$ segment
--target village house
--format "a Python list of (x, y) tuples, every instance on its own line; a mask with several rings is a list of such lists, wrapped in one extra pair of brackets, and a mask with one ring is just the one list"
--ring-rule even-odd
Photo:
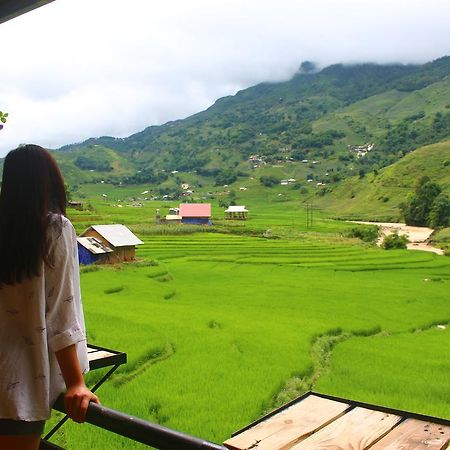
[(211, 204), (207, 203), (187, 203), (185, 204), (180, 204), (180, 209), (179, 214), (181, 217), (181, 222), (184, 224), (209, 225), (211, 225)]
[(248, 159), (248, 162), (254, 167), (252, 168), (257, 168), (261, 166), (262, 165), (266, 165), (265, 156), (261, 156), (256, 154), (254, 155), (250, 155)]
[[(119, 224), (113, 224), (111, 225), (93, 225), (83, 232), (78, 239), (83, 238), (95, 238), (96, 241), (90, 241), (88, 246), (85, 241), (78, 241), (79, 254), (87, 261), (88, 259), (84, 251), (79, 248), (88, 250), (93, 255), (106, 255), (97, 258), (98, 262), (109, 263), (119, 263), (125, 261), (131, 261), (135, 259), (135, 246), (144, 243), (134, 235), (126, 226)], [(103, 247), (96, 245), (97, 240)], [(90, 259), (94, 260), (95, 256)], [(106, 249), (112, 250), (107, 251)]]
[(181, 222), (181, 217), (179, 214), (179, 208), (170, 208), (169, 212), (170, 213), (161, 218), (160, 208), (156, 209), (156, 224), (160, 224), (164, 225), (171, 224), (180, 224)]
[(355, 153), (358, 159), (365, 156), (365, 155), (373, 149), (374, 145), (375, 144), (368, 143), (367, 144), (361, 145), (348, 145), (349, 150), (351, 153)]
[(179, 215), (173, 214), (169, 214), (165, 216), (164, 221), (165, 224), (180, 224), (182, 220), (181, 216)]
[(78, 201), (68, 201), (67, 204), (68, 207), (78, 210), (82, 211), (83, 209), (83, 203)]
[(225, 211), (225, 219), (238, 220), (247, 220), (248, 216), (248, 210), (243, 206), (234, 205), (230, 205)]

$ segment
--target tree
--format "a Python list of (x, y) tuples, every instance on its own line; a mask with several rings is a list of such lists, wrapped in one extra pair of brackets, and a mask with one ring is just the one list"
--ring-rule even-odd
[(4, 125), (2, 124), (6, 123), (8, 115), (8, 113), (3, 113), (1, 110), (0, 112), (0, 130), (3, 129)]
[(439, 227), (446, 227), (450, 225), (450, 200), (447, 194), (443, 193), (440, 193), (433, 202), (429, 216), (429, 225), (434, 228)]
[(237, 176), (233, 170), (229, 169), (223, 169), (216, 175), (215, 180), (215, 185), (217, 186), (224, 185), (228, 185), (233, 183), (237, 180)]
[(229, 204), (233, 206), (236, 205), (237, 197), (236, 192), (233, 190), (231, 190), (229, 194), (229, 198), (230, 202)]
[(260, 178), (260, 182), (262, 185), (267, 187), (271, 187), (280, 183), (280, 179), (274, 176), (261, 176)]
[(430, 225), (430, 218), (429, 216), (434, 202), (441, 192), (441, 188), (427, 177), (422, 177), (417, 184), (415, 192), (409, 199), (408, 201), (401, 206), (401, 210), (404, 216), (405, 221), (407, 225), (424, 226)]
[(299, 71), (299, 72), (305, 74), (309, 74), (313, 73), (318, 70), (317, 69), (316, 65), (313, 62), (309, 61), (304, 61), (300, 64)]
[(67, 202), (68, 202), (72, 201), (72, 190), (70, 186), (68, 184), (64, 183), (64, 186), (66, 194), (66, 198)]
[(384, 249), (388, 250), (391, 249), (406, 249), (407, 247), (408, 240), (405, 236), (397, 234), (399, 233), (394, 233), (385, 237), (383, 244)]

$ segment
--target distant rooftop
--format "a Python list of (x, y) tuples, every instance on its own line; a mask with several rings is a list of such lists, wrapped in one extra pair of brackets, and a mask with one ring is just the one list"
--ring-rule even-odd
[(227, 212), (231, 212), (229, 213), (236, 212), (248, 212), (248, 210), (244, 207), (246, 206), (240, 205), (230, 205), (227, 210), (224, 211)]
[(184, 218), (189, 217), (203, 217), (207, 218), (211, 217), (211, 204), (205, 203), (206, 204), (200, 203), (196, 203), (198, 204), (192, 203), (193, 204), (187, 203), (189, 204), (180, 204), (180, 210), (179, 215)]
[(95, 230), (98, 233), (108, 242), (115, 247), (130, 246), (138, 245), (143, 243), (140, 239), (135, 236), (126, 226), (119, 224), (112, 224), (110, 225), (94, 225), (88, 228), (81, 236), (82, 237), (91, 229)]

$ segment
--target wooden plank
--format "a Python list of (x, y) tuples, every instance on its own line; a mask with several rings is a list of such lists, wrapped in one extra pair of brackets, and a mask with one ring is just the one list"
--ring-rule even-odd
[(359, 407), (357, 407), (300, 443), (292, 447), (292, 450), (333, 449), (344, 449), (361, 450), (366, 449), (388, 433), (401, 419), (402, 417), (394, 415)]
[(115, 355), (109, 352), (105, 351), (96, 351), (98, 352), (88, 353), (88, 360), (91, 361), (92, 361), (108, 357), (112, 356), (116, 356)]
[(228, 440), (224, 444), (229, 450), (244, 450), (254, 448), (260, 450), (278, 450), (290, 448), (294, 444), (303, 439), (343, 414), (349, 408), (348, 404), (327, 399), (313, 395), (309, 396), (264, 421)]
[(441, 450), (446, 449), (450, 441), (450, 427), (443, 425), (428, 422), (415, 419), (407, 419), (372, 447), (371, 450)]

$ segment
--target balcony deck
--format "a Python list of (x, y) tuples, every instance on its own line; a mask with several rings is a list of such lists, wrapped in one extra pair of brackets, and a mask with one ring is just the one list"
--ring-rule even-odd
[(295, 450), (344, 449), (361, 450), (365, 449), (378, 450), (384, 449), (395, 450), (447, 450), (450, 440), (450, 420), (443, 419), (416, 414), (310, 392), (291, 403), (273, 412), (234, 434), (234, 436), (223, 444), (230, 450)]

